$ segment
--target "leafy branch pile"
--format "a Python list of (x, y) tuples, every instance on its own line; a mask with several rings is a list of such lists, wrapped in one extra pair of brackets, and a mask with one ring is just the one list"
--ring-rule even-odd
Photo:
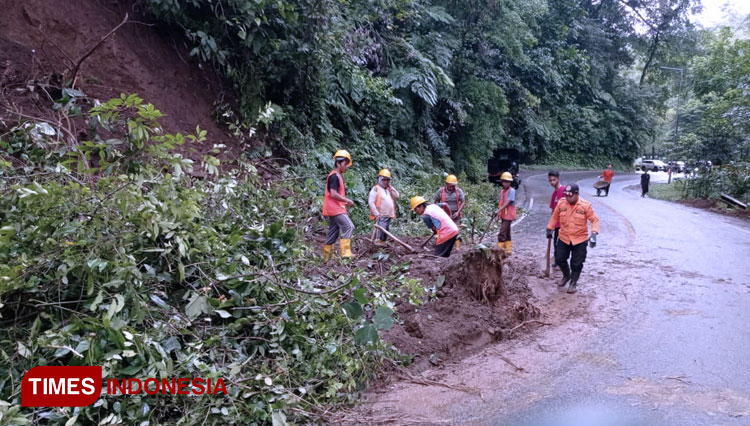
[[(318, 418), (323, 407), (345, 401), (374, 376), (381, 361), (396, 354), (378, 339), (378, 330), (392, 326), (392, 292), (383, 280), (363, 280), (361, 273), (314, 273), (318, 262), (303, 243), (304, 234), (314, 223), (312, 182), (293, 179), (264, 184), (251, 163), (242, 163), (235, 171), (219, 172), (217, 158), (207, 154), (201, 164), (209, 178), (197, 179), (186, 173), (199, 166), (179, 152), (202, 142), (206, 133), (197, 128), (194, 134), (163, 134), (158, 120), (162, 113), (136, 96), (121, 96), (77, 115), (90, 127), (90, 139), (72, 145), (48, 122), (22, 122), (1, 138), (4, 153), (0, 157), (0, 288), (0, 392), (2, 421), (59, 424), (80, 422), (110, 424), (150, 422), (168, 424), (283, 424), (288, 420)], [(78, 409), (19, 409), (21, 378), (25, 372), (36, 365), (102, 365), (106, 377), (208, 377), (225, 379), (230, 395), (194, 397), (151, 396), (103, 397), (92, 406)]]

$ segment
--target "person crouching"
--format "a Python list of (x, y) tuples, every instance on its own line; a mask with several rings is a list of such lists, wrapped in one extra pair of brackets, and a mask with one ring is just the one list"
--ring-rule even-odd
[(435, 248), (435, 255), (442, 257), (449, 257), (459, 234), (459, 229), (448, 213), (440, 206), (436, 204), (427, 204), (426, 199), (420, 196), (411, 197), (410, 203), (412, 210), (421, 216), (426, 226), (435, 234), (437, 234), (437, 240)]

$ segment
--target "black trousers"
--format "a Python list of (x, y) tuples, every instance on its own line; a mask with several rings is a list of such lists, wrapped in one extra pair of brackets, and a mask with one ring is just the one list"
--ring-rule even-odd
[(555, 264), (557, 261), (557, 246), (559, 239), (559, 232), (560, 228), (555, 228), (553, 236), (553, 240), (552, 242), (554, 254)]
[(449, 257), (451, 253), (455, 243), (458, 237), (458, 235), (440, 244), (435, 246), (435, 255), (443, 257)]
[[(556, 246), (555, 259), (557, 264), (564, 273), (569, 270), (576, 272), (580, 272), (583, 268), (587, 253), (587, 240), (576, 245), (568, 244), (561, 240), (558, 240)], [(568, 267), (568, 258), (570, 258), (570, 264)]]

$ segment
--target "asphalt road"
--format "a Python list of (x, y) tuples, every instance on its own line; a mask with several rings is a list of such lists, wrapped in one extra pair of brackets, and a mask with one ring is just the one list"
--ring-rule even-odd
[[(748, 222), (668, 202), (640, 197), (640, 192), (625, 188), (639, 184), (639, 174), (617, 175), (608, 197), (596, 197), (592, 186), (597, 172), (563, 173), (562, 182), (578, 181), (582, 189), (582, 196), (592, 202), (602, 222), (598, 247), (591, 250), (581, 278), (581, 290), (591, 283), (593, 271), (608, 276), (607, 262), (628, 264), (627, 273), (620, 272), (613, 287), (594, 291), (622, 291), (629, 303), (623, 306), (614, 320), (604, 326), (580, 348), (581, 352), (600, 354), (597, 362), (582, 362), (580, 357), (568, 357), (543, 378), (524, 383), (508, 395), (508, 404), (472, 422), (481, 424), (534, 426), (735, 425), (750, 425), (750, 268), (747, 261), (750, 250), (750, 228)], [(514, 233), (543, 236), (551, 191), (545, 173), (524, 178), (529, 215), (514, 228)], [(510, 403), (529, 394), (544, 396), (524, 404)], [(654, 173), (651, 182), (666, 181), (666, 173)]]

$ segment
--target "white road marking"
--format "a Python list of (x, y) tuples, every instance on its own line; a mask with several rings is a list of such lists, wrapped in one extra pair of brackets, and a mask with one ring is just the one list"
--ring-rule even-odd
[(513, 221), (511, 224), (511, 228), (517, 225), (523, 221), (526, 217), (530, 215), (531, 211), (531, 209), (533, 206), (534, 200), (533, 195), (530, 199), (530, 205), (527, 213), (524, 214), (521, 218), (516, 221)]

